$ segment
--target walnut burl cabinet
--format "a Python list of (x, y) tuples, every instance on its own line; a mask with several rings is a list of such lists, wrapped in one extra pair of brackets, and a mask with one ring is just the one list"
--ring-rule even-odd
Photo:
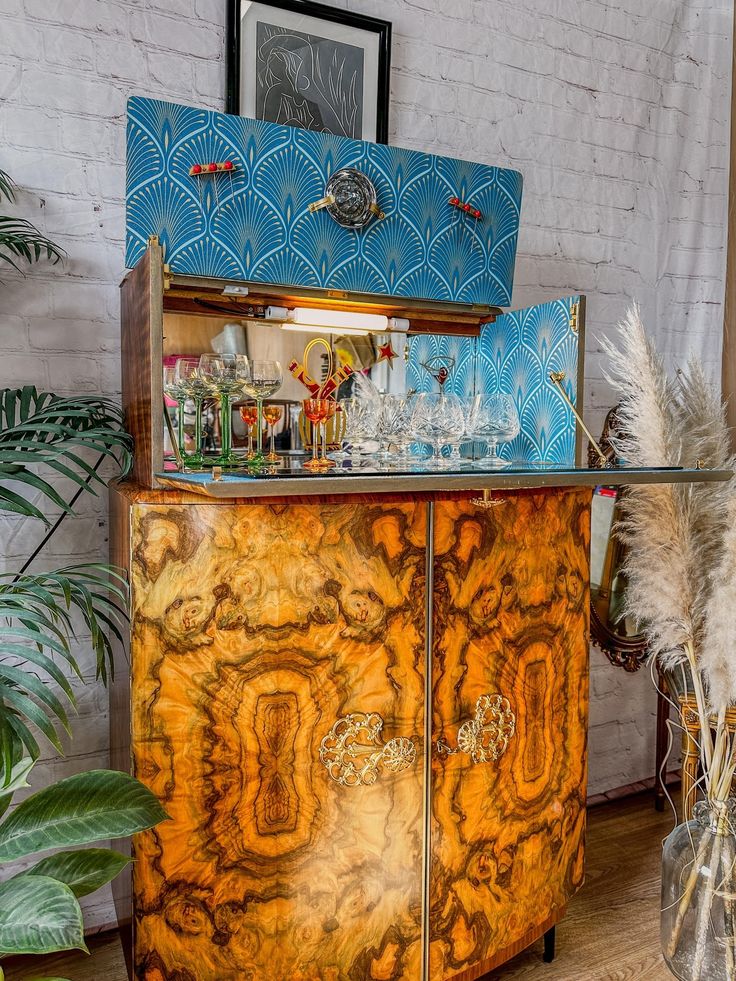
[(161, 799), (171, 819), (134, 839), (132, 976), (147, 981), (444, 981), (477, 979), (554, 926), (582, 882), (585, 816), (588, 628), (588, 549), (590, 489), (514, 491), (498, 507), (480, 508), (463, 494), (419, 501), (390, 495), (341, 500), (299, 499), (284, 503), (204, 502), (186, 494), (120, 485), (112, 490), (115, 558), (129, 565), (132, 589), (130, 671), (119, 671), (113, 702), (115, 751)]

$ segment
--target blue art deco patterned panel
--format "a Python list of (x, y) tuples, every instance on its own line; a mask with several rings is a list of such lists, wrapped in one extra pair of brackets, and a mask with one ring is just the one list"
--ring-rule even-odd
[(562, 466), (574, 464), (576, 423), (574, 415), (549, 377), (550, 372), (565, 372), (565, 391), (573, 403), (577, 402), (578, 356), (578, 335), (571, 327), (572, 307), (581, 297), (571, 296), (498, 316), (494, 323), (483, 326), (478, 342), (475, 383), (476, 392), (506, 392), (514, 395), (521, 422), (521, 431), (518, 437), (500, 452), (504, 458), (532, 462), (546, 461)]
[(499, 316), (494, 323), (484, 325), (478, 338), (461, 338), (445, 335), (417, 335), (410, 339), (409, 358), (406, 371), (407, 387), (422, 391), (437, 391), (437, 384), (422, 365), (437, 357), (452, 358), (455, 362), (445, 389), (464, 396), (484, 393), (503, 392), (514, 394), (521, 422), (521, 432), (515, 440), (500, 450), (502, 457), (519, 462), (548, 462), (563, 466), (574, 465), (576, 422), (573, 414), (549, 378), (549, 372), (565, 372), (565, 390), (574, 404), (577, 399), (578, 357), (578, 335), (571, 327), (572, 306), (581, 299), (577, 296), (571, 296)]
[[(132, 267), (143, 254), (149, 235), (158, 235), (172, 271), (184, 274), (427, 299), (505, 306), (511, 299), (522, 186), (521, 175), (514, 171), (476, 164), (137, 97), (128, 102), (126, 264)], [(338, 226), (325, 210), (309, 213), (308, 204), (322, 197), (328, 177), (342, 167), (355, 167), (369, 176), (376, 186), (378, 201), (386, 216), (358, 232)], [(202, 177), (189, 176), (189, 168), (198, 163), (232, 160), (234, 171)], [(476, 221), (448, 203), (455, 196), (483, 212)]]

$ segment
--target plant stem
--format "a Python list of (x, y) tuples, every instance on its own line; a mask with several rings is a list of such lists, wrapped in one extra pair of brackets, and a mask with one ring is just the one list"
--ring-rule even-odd
[(718, 812), (718, 821), (715, 833), (711, 838), (712, 848), (709, 864), (710, 874), (706, 881), (704, 894), (698, 911), (696, 933), (696, 948), (693, 969), (693, 981), (700, 981), (706, 950), (706, 943), (714, 897), (715, 884), (721, 862), (721, 857), (728, 820), (728, 811), (725, 803), (721, 803)]

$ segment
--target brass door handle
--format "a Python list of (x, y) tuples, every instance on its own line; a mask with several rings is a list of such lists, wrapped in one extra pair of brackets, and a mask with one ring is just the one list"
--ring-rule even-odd
[(516, 718), (508, 699), (497, 693), (480, 695), (477, 700), (473, 719), (466, 721), (459, 726), (457, 738), (457, 746), (453, 748), (440, 738), (435, 743), (436, 754), (449, 756), (462, 752), (470, 756), (474, 764), (498, 760), (506, 751), (509, 741), (515, 733)]
[(412, 766), (416, 759), (416, 746), (409, 737), (395, 737), (383, 744), (381, 737), (384, 721), (378, 713), (352, 713), (337, 720), (321, 741), (319, 752), (320, 760), (333, 780), (344, 786), (370, 785), (376, 782), (382, 769), (391, 773), (398, 773)]
[(476, 497), (470, 498), (470, 503), (482, 509), (490, 509), (504, 504), (506, 500), (505, 498), (492, 498), (490, 490), (486, 489), (482, 491), (482, 497)]

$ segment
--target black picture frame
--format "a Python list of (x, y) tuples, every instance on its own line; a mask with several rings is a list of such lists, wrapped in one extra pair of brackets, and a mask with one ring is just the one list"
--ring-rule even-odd
[[(392, 24), (388, 21), (331, 7), (313, 0), (261, 0), (267, 5), (274, 8), (320, 19), (345, 26), (375, 33), (378, 38), (377, 94), (376, 119), (376, 143), (388, 144), (390, 83), (391, 46)], [(236, 115), (240, 114), (241, 63), (241, 20), (240, 16), (241, 0), (227, 0), (226, 19), (226, 79), (225, 112)]]

